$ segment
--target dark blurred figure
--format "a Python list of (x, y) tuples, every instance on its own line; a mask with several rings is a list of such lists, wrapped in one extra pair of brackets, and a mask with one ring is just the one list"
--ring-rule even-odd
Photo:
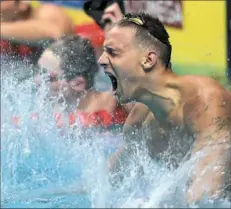
[(86, 2), (84, 4), (84, 10), (89, 16), (93, 18), (96, 22), (105, 32), (109, 30), (111, 24), (118, 21), (122, 18), (125, 13), (124, 3), (123, 0), (86, 0)]

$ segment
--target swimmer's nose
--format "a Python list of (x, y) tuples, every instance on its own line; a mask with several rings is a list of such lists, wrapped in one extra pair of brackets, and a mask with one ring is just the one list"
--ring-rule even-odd
[(99, 65), (103, 67), (105, 69), (106, 69), (109, 63), (108, 60), (107, 55), (106, 57), (105, 52), (103, 52), (103, 53), (100, 57), (98, 61)]
[(100, 64), (101, 67), (103, 67), (104, 71), (106, 70), (108, 65), (106, 64)]

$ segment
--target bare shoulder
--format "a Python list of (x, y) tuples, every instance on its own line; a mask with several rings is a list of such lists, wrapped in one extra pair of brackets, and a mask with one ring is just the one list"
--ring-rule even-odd
[(181, 80), (182, 86), (186, 92), (185, 94), (187, 98), (185, 102), (184, 109), (185, 120), (191, 125), (198, 131), (209, 127), (217, 120), (224, 121), (222, 122), (230, 126), (231, 120), (231, 96), (230, 92), (217, 82), (213, 79), (205, 76), (182, 76)]
[(230, 101), (231, 97), (231, 92), (226, 89), (218, 82), (212, 78), (207, 76), (200, 76), (192, 75), (188, 75), (186, 76), (181, 76), (181, 79), (182, 87), (186, 89), (190, 89), (194, 90), (194, 94), (192, 94), (192, 96), (196, 96), (201, 98), (202, 100), (207, 102), (218, 103), (226, 101), (227, 104)]
[(191, 83), (192, 82), (197, 84), (200, 83), (206, 83), (206, 85), (208, 84), (210, 85), (221, 86), (216, 80), (211, 77), (207, 76), (197, 75), (181, 75), (183, 76), (179, 76), (181, 82), (187, 82)]
[(96, 95), (97, 93), (97, 98), (102, 99), (104, 101), (105, 100), (109, 100), (107, 99), (111, 100), (115, 100), (115, 98), (113, 94), (114, 93), (108, 92), (97, 92)]
[(96, 95), (96, 100), (100, 105), (108, 108), (108, 110), (112, 110), (109, 112), (113, 111), (116, 106), (117, 102), (116, 98), (114, 96), (111, 92), (97, 92)]

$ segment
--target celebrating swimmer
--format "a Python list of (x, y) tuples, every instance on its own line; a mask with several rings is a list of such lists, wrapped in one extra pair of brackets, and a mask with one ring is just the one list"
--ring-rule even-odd
[[(160, 157), (166, 151), (170, 149), (172, 152), (170, 157), (176, 154), (182, 154), (174, 165), (179, 165), (188, 151), (190, 154), (191, 158), (199, 153), (203, 153), (194, 165), (187, 192), (187, 202), (192, 203), (199, 201), (203, 195), (207, 195), (212, 198), (225, 197), (230, 189), (231, 177), (230, 178), (231, 160), (231, 94), (217, 82), (209, 77), (190, 75), (178, 76), (168, 67), (171, 59), (171, 54), (172, 48), (169, 40), (169, 36), (163, 24), (156, 18), (144, 13), (125, 14), (125, 17), (113, 26), (111, 30), (107, 33), (104, 44), (104, 52), (99, 59), (99, 63), (105, 68), (105, 72), (113, 79), (114, 84), (114, 93), (122, 104), (130, 102), (139, 102), (144, 104), (150, 109), (153, 114), (151, 119), (156, 128), (152, 132), (151, 140), (147, 141), (147, 147), (152, 157)], [(125, 137), (125, 145), (114, 156), (111, 162), (114, 166), (125, 156), (133, 152), (132, 146), (133, 136)], [(173, 134), (177, 143), (170, 143)], [(147, 111), (147, 121), (150, 116)], [(181, 146), (176, 147), (177, 144)]]

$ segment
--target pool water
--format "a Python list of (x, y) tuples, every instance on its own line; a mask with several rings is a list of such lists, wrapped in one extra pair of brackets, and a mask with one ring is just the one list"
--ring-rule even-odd
[[(50, 102), (44, 102), (46, 97), (47, 87), (43, 86), (39, 91), (35, 91), (35, 87), (31, 78), (22, 82), (18, 82), (11, 73), (7, 73), (2, 76), (1, 89), (1, 207), (6, 208), (100, 208), (108, 207), (113, 208), (131, 207), (135, 208), (140, 206), (149, 208), (162, 207), (189, 207), (184, 200), (185, 196), (185, 189), (192, 162), (187, 162), (174, 171), (170, 171), (159, 163), (150, 159), (145, 149), (132, 159), (126, 168), (126, 172), (115, 176), (109, 173), (107, 167), (107, 156), (116, 150), (122, 142), (122, 137), (121, 130), (115, 131), (107, 131), (103, 132), (97, 129), (86, 130), (82, 129), (80, 125), (75, 129), (65, 126), (61, 129), (57, 128), (55, 120), (52, 115), (52, 108)], [(226, 200), (210, 201), (205, 196), (196, 207), (219, 208), (229, 208), (231, 203)], [(12, 121), (12, 117), (16, 115), (21, 117), (21, 122), (18, 128)], [(123, 175), (123, 181), (119, 184), (111, 184), (111, 179), (116, 179)], [(33, 112), (39, 113), (39, 120), (32, 120), (29, 115)], [(140, 173), (140, 164), (143, 168), (141, 177)]]

